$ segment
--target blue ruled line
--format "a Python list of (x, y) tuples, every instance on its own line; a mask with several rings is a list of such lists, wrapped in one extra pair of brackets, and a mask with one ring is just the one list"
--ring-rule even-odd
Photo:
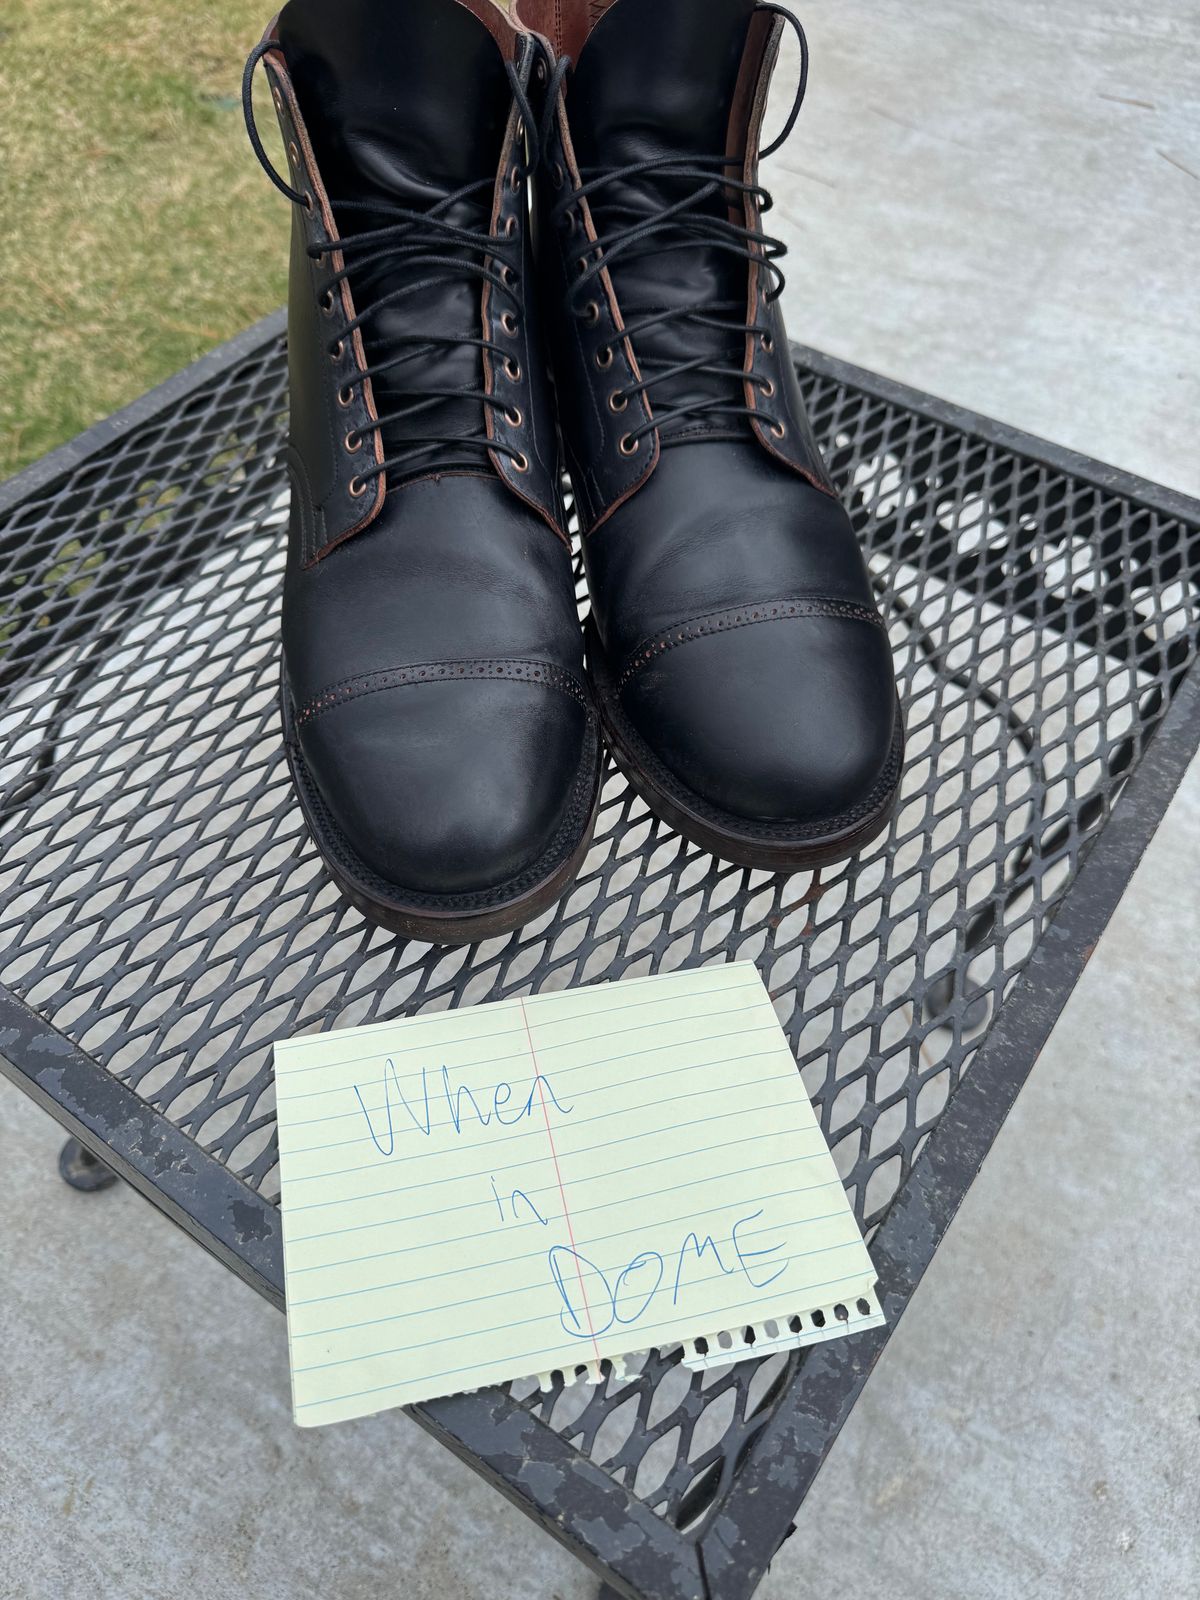
[[(516, 1294), (524, 1294), (545, 1286), (548, 1281), (544, 1279), (534, 1284), (508, 1288), (485, 1295), (472, 1296), (456, 1302), (440, 1302), (425, 1308), (395, 1313), (384, 1317), (303, 1332), (290, 1332), (289, 1336), (293, 1344), (301, 1339), (335, 1335), (365, 1327), (401, 1321), (415, 1316), (440, 1315), (446, 1311)], [(862, 1241), (857, 1232), (854, 1239), (808, 1251), (795, 1252), (787, 1258), (788, 1262), (861, 1245)], [(772, 1232), (803, 1224), (771, 1223), (760, 1228), (743, 1230), (743, 1238), (752, 1238), (768, 1231)], [(687, 1287), (725, 1278), (730, 1273), (716, 1273), (709, 1277), (687, 1279)], [(423, 1276), (392, 1287), (409, 1287), (429, 1281)], [(723, 1237), (714, 1243), (730, 1245), (733, 1239)], [(457, 1269), (462, 1271), (481, 1270), (494, 1264), (486, 1263), (479, 1268)], [(843, 1211), (830, 1216), (848, 1215)], [(451, 1272), (433, 1276), (456, 1275)], [(528, 1260), (526, 1256), (514, 1260)], [(811, 1221), (824, 1219), (805, 1219)]]
[[(638, 1002), (616, 1001), (611, 1005), (540, 1022), (539, 1026), (544, 1028), (602, 1016), (613, 1010), (625, 1011), (665, 1003), (660, 999)], [(366, 1025), (355, 1032), (384, 1032), (402, 1025), (406, 1029), (426, 1022), (443, 1021), (458, 1014), (454, 1009), (448, 1009), (437, 1013), (398, 1018), (390, 1022)], [(286, 1069), (288, 1079), (307, 1073), (374, 1059), (381, 1052), (377, 1050), (360, 1057), (349, 1057)], [(700, 990), (686, 997), (689, 1002), (697, 998), (716, 993), (733, 995), (755, 986), (746, 982)], [(284, 1042), (285, 1046), (303, 1047), (336, 1037), (336, 1033), (314, 1033)], [(458, 1042), (465, 1044), (483, 1042), (493, 1037), (502, 1037), (510, 1030), (498, 1028), (488, 1032), (470, 1036)], [(526, 1005), (559, 998), (566, 990), (526, 997)], [(405, 1054), (428, 1049), (428, 1044), (400, 1047), (394, 1051), (386, 1049), (382, 1053)], [(515, 1005), (519, 1002), (515, 999), (484, 1004)], [(551, 1049), (562, 1048), (566, 1043), (584, 1041), (565, 1041), (557, 1045), (545, 1046)], [(523, 1027), (519, 1024), (511, 1031), (523, 1033)], [(640, 980), (624, 980), (635, 983)]]
[[(572, 1148), (569, 1153), (572, 1160), (584, 1154), (602, 1150), (610, 1150), (621, 1144), (651, 1137), (661, 1137), (661, 1128), (654, 1127), (614, 1140), (602, 1141), (591, 1146)], [(349, 1168), (328, 1170), (317, 1174), (288, 1177), (287, 1181), (289, 1189), (302, 1182), (311, 1182), (326, 1178), (379, 1169), (379, 1158)], [(785, 1111), (794, 1107), (790, 1104), (782, 1107), (749, 1107), (701, 1118), (692, 1119), (685, 1123), (674, 1125), (681, 1128), (697, 1126), (716, 1120), (724, 1121), (733, 1116), (746, 1114), (760, 1109), (770, 1111)], [(494, 1162), (486, 1168), (465, 1176), (476, 1177), (489, 1175), (495, 1166)], [(424, 1152), (417, 1155), (404, 1157), (405, 1165), (436, 1152)], [(486, 1141), (478, 1141), (478, 1147), (482, 1148)], [(451, 1180), (432, 1180), (432, 1182), (455, 1181)], [(413, 1187), (426, 1187), (425, 1183)], [(763, 1136), (756, 1135), (750, 1137), (759, 1138)], [(353, 1143), (359, 1141), (343, 1141)]]
[[(762, 1031), (778, 1032), (778, 1023), (773, 1023), (754, 1028), (735, 1028), (719, 1034), (684, 1040), (675, 1040), (610, 1057), (591, 1060), (571, 1067), (551, 1068), (557, 1081), (574, 1072), (591, 1070), (619, 1061), (646, 1057), (662, 1050), (695, 1046), (727, 1039), (748, 1037)], [(290, 1127), (312, 1126), (360, 1114), (356, 1109), (309, 1119), (289, 1120)], [(346, 1095), (349, 1085), (340, 1085), (335, 1088), (308, 1093), (293, 1098), (309, 1098), (333, 1094)], [(642, 1081), (641, 1077), (619, 1083), (601, 1086), (593, 1090), (574, 1091), (577, 1097), (588, 1093), (605, 1092), (609, 1089), (623, 1087), (626, 1083)], [(476, 1098), (486, 1101), (499, 1085), (490, 1085), (472, 1092)], [(445, 1069), (460, 1074), (474, 1069), (475, 1062)], [(531, 1060), (527, 1051), (510, 1057), (494, 1058), (498, 1060)], [(718, 1063), (692, 1062), (687, 1070), (694, 1070)], [(402, 1081), (403, 1075), (415, 1082), (423, 1076), (421, 1072), (396, 1076)], [(383, 1070), (391, 1057), (372, 1057)], [(431, 1122), (431, 1127), (449, 1126), (454, 1119), (444, 1122)], [(373, 1112), (382, 1112), (386, 1105), (376, 1105), (366, 1108)], [(430, 1070), (428, 1063), (422, 1072), (427, 1076)], [(495, 1064), (491, 1062), (478, 1065)]]
[[(304, 1273), (360, 1263), (366, 1261), (382, 1260), (399, 1253), (404, 1253), (403, 1249), (386, 1251), (375, 1251), (359, 1257), (342, 1258), (329, 1262), (302, 1267), (288, 1268), (289, 1278)], [(777, 1110), (784, 1111), (792, 1108), (790, 1106), (778, 1107), (765, 1107), (757, 1106), (746, 1108), (740, 1113), (727, 1113), (712, 1117), (694, 1120), (681, 1126), (688, 1127), (715, 1120), (727, 1120), (730, 1116), (752, 1112)], [(614, 1141), (614, 1144), (628, 1142), (644, 1135), (635, 1135), (626, 1140)], [(343, 1296), (322, 1296), (315, 1299), (338, 1298)], [(618, 1237), (622, 1233), (634, 1230), (622, 1230), (618, 1234), (609, 1237)], [(813, 1220), (827, 1220), (826, 1216)], [(519, 1260), (523, 1257), (514, 1257), (510, 1260)], [(299, 1302), (307, 1305), (312, 1301)], [(526, 1226), (529, 1224), (516, 1224), (516, 1226)], [(360, 1291), (347, 1291), (347, 1293), (355, 1293)], [(474, 1269), (455, 1269), (453, 1271)], [(389, 1287), (389, 1285), (384, 1285), (379, 1287)], [(658, 1130), (651, 1130), (652, 1134)], [(435, 1274), (440, 1276), (445, 1274)]]
[[(725, 1084), (676, 1096), (669, 1096), (656, 1101), (654, 1105), (666, 1105), (682, 1099), (695, 1099), (705, 1095), (780, 1081), (779, 1074), (733, 1085)], [(285, 1156), (309, 1153), (317, 1150), (367, 1142), (369, 1134), (356, 1139), (332, 1142), (285, 1150)], [(572, 1118), (572, 1129), (616, 1115), (628, 1115), (628, 1107), (618, 1107), (613, 1110), (584, 1118)], [(756, 1053), (753, 1058), (742, 1053), (716, 1062), (704, 1063), (705, 1067), (719, 1066), (778, 1053), (771, 1051)], [(544, 1137), (544, 1128), (536, 1126), (521, 1133), (508, 1132), (505, 1142), (506, 1148), (517, 1139), (540, 1135)], [(405, 1163), (442, 1155), (441, 1150), (432, 1150), (405, 1157)], [(487, 1139), (458, 1145), (459, 1149), (482, 1148), (491, 1144)], [(796, 1067), (789, 1055), (788, 1059), (793, 1071)], [(448, 1123), (435, 1126), (447, 1126), (452, 1125)]]
[[(337, 1205), (350, 1204), (422, 1190), (447, 1183), (467, 1182), (477, 1178), (492, 1177), (498, 1163), (493, 1163), (486, 1168), (413, 1184), (372, 1191), (363, 1194), (301, 1205), (288, 1205), (288, 1216), (311, 1209), (322, 1209)], [(729, 1140), (707, 1147), (680, 1150), (619, 1169), (608, 1169), (591, 1177), (577, 1176), (575, 1182), (601, 1181), (663, 1161), (684, 1159), (750, 1142), (760, 1142), (765, 1135), (758, 1133), (738, 1140)], [(570, 1158), (574, 1163), (582, 1154), (601, 1149), (608, 1151), (614, 1144), (624, 1141), (614, 1141), (609, 1144), (601, 1144), (569, 1151)], [(557, 1189), (557, 1183), (523, 1191), (532, 1194), (543, 1192), (547, 1189)], [(797, 1136), (807, 1133), (820, 1135), (820, 1130), (815, 1125), (808, 1129), (794, 1130)], [(374, 1162), (348, 1171), (378, 1170), (378, 1163)], [(646, 1134), (633, 1137), (660, 1135), (661, 1129), (647, 1129)], [(548, 1156), (530, 1158), (536, 1161), (547, 1160)]]
[[(428, 1348), (430, 1340), (422, 1340), (408, 1346), (394, 1347), (311, 1365), (303, 1368), (293, 1368), (293, 1376), (368, 1360), (372, 1360)], [(440, 1333), (436, 1341), (439, 1346), (469, 1338), (484, 1337), (513, 1328), (545, 1321), (545, 1312), (537, 1316), (510, 1321), (486, 1328), (472, 1328), (456, 1333)], [(805, 1285), (802, 1293), (807, 1299), (814, 1291), (861, 1280), (865, 1275), (861, 1271), (822, 1282)], [(653, 1325), (647, 1330), (637, 1329), (636, 1319), (630, 1326), (641, 1332), (668, 1325), (679, 1319), (674, 1317), (668, 1322)], [(731, 1269), (726, 1273), (715, 1275), (725, 1279), (738, 1269)], [(781, 1263), (781, 1271), (795, 1258), (789, 1257)], [(713, 1315), (724, 1315), (724, 1311), (716, 1310)], [(710, 1280), (693, 1280), (697, 1282)]]
[[(297, 1237), (289, 1242), (294, 1245), (379, 1227), (408, 1226), (416, 1221), (446, 1215), (457, 1209), (475, 1209), (492, 1204), (488, 1199), (477, 1199), (457, 1205), (436, 1208), (426, 1213), (393, 1217)], [(681, 1183), (641, 1194), (606, 1200), (598, 1205), (570, 1210), (573, 1218), (596, 1210), (610, 1209), (712, 1181), (714, 1174), (706, 1172)], [(825, 1150), (806, 1157), (789, 1156), (783, 1160), (759, 1165), (754, 1168), (754, 1174), (782, 1166), (788, 1166), (821, 1157)], [(497, 1230), (494, 1222), (488, 1227), (468, 1236), (458, 1236), (454, 1242), (492, 1234)], [(557, 1192), (559, 1187), (557, 1183), (534, 1188), (529, 1193)], [(740, 1171), (728, 1174), (715, 1174), (719, 1178), (743, 1176)], [(608, 1173), (596, 1178), (582, 1181), (598, 1182), (607, 1179)], [(640, 1170), (635, 1167), (624, 1170)]]
[[(289, 1298), (288, 1305), (294, 1309), (313, 1304), (387, 1291), (450, 1276), (460, 1276), (474, 1271), (489, 1270), (494, 1267), (528, 1261), (530, 1254), (527, 1252), (497, 1261), (479, 1262), (475, 1266), (450, 1268), (438, 1273), (421, 1275), (418, 1279), (400, 1280), (296, 1301)], [(845, 1217), (847, 1209), (843, 1206), (834, 1212), (805, 1218), (798, 1222), (783, 1222), (779, 1227), (805, 1227), (811, 1224)], [(589, 1248), (639, 1231), (644, 1225), (638, 1225), (589, 1239)], [(400, 1250), (327, 1264), (338, 1266), (364, 1261), (383, 1260), (386, 1256), (406, 1252)], [(694, 1212), (668, 1220), (661, 1224), (665, 1227), (693, 1220)], [(746, 1237), (754, 1237), (763, 1232), (773, 1230), (773, 1225), (746, 1231)]]
[[(652, 1023), (640, 1023), (627, 1028), (611, 1030), (604, 1035), (607, 1040), (631, 1032), (641, 1033), (652, 1027), (672, 1026), (713, 1017), (735, 1016), (747, 1011), (761, 1010), (761, 1002), (736, 1008), (721, 1007), (716, 1010)], [(344, 1067), (367, 1061), (382, 1061), (398, 1055), (429, 1051), (432, 1047), (421, 1045), (399, 1050), (382, 1048), (362, 1057), (345, 1058), (333, 1064)], [(530, 1060), (527, 1048), (512, 1055), (465, 1062), (451, 1067), (454, 1072), (464, 1072), (505, 1060)], [(538, 1044), (538, 1052), (541, 1056), (547, 1051), (563, 1049), (590, 1042), (596, 1035), (590, 1034), (579, 1038), (548, 1045)], [(328, 1089), (308, 1091), (286, 1095), (288, 1102), (344, 1092), (344, 1085)], [(602, 1060), (583, 1063), (577, 1066), (555, 1069), (560, 1074), (603, 1064)], [(493, 1037), (506, 1037), (501, 1034), (472, 1036), (470, 1043), (487, 1042)], [(421, 1076), (419, 1069), (409, 1072), (397, 1072), (400, 1078), (407, 1076), (414, 1080)], [(668, 1045), (648, 1046), (645, 1052), (637, 1051), (629, 1054), (639, 1054), (672, 1047)], [(458, 1047), (455, 1041), (440, 1048), (453, 1049)], [(615, 1061), (627, 1056), (607, 1058)], [(680, 1041), (689, 1044), (701, 1041)], [(773, 1026), (780, 1027), (776, 1018)]]
[[(752, 1205), (762, 1198), (769, 1200), (778, 1200), (784, 1195), (803, 1195), (817, 1189), (833, 1189), (842, 1187), (842, 1178), (831, 1178), (821, 1184), (807, 1184), (801, 1189), (781, 1189), (778, 1194), (762, 1196), (751, 1194), (739, 1202), (729, 1201), (725, 1205)], [(445, 1245), (464, 1245), (474, 1238), (486, 1238), (495, 1231), (489, 1227), (484, 1227), (473, 1234), (457, 1234), (452, 1238), (437, 1238), (437, 1250), (445, 1250)], [(322, 1272), (329, 1267), (339, 1267), (350, 1266), (348, 1261), (324, 1261), (318, 1267), (291, 1267), (288, 1277), (296, 1277), (303, 1272)], [(401, 1245), (395, 1250), (381, 1250), (380, 1256), (405, 1256), (415, 1250), (430, 1250), (429, 1242), (419, 1245)], [(606, 1200), (600, 1205), (590, 1205), (583, 1211), (573, 1211), (570, 1216), (584, 1216), (591, 1211), (606, 1211), (612, 1205), (627, 1205), (623, 1200)], [(653, 1189), (650, 1195), (630, 1195), (630, 1200), (647, 1200), (654, 1194), (673, 1194), (671, 1189)], [(635, 1230), (628, 1227), (615, 1234), (601, 1234), (601, 1238), (620, 1238), (623, 1231), (631, 1235)], [(710, 1180), (706, 1178), (694, 1178), (691, 1184), (675, 1184), (676, 1189), (688, 1189), (691, 1185)], [(531, 1219), (527, 1222), (510, 1222), (509, 1227), (533, 1227), (535, 1222)], [(386, 1222), (368, 1222), (367, 1227), (387, 1227)], [(288, 1248), (302, 1244), (305, 1240), (288, 1240)], [(350, 1229), (338, 1229), (338, 1232), (358, 1233), (357, 1226)], [(309, 1238), (329, 1238), (329, 1234), (311, 1234)], [(788, 1166), (790, 1162), (772, 1162), (773, 1166)], [(738, 1178), (739, 1173), (726, 1173), (727, 1178)], [(360, 1261), (370, 1261), (371, 1256), (360, 1256)], [(434, 1211), (430, 1211), (429, 1216), (435, 1216)], [(646, 1224), (636, 1224), (640, 1228)]]

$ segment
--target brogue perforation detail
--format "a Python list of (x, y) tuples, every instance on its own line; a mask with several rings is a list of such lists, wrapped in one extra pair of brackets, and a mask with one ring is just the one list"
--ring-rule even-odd
[(674, 627), (657, 638), (638, 647), (619, 675), (616, 686), (618, 694), (651, 662), (668, 650), (700, 638), (759, 623), (813, 617), (828, 617), (865, 622), (882, 630), (884, 625), (878, 613), (870, 607), (855, 602), (815, 598), (786, 600), (743, 606), (709, 614)]
[(476, 659), (423, 663), (354, 676), (328, 688), (297, 710), (295, 719), (297, 727), (303, 726), (324, 713), (370, 694), (396, 688), (451, 681), (506, 680), (538, 684), (565, 694), (586, 710), (590, 709), (590, 698), (584, 685), (571, 674), (549, 663), (529, 660), (501, 659)]

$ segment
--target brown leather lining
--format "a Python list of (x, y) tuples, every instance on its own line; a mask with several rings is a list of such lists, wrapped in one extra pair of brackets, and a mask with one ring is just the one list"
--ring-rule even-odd
[[(749, 26), (730, 113), (726, 144), (726, 155), (744, 165), (750, 143), (748, 133), (754, 120), (766, 52), (771, 41), (772, 23), (780, 21), (769, 13), (760, 13), (752, 16)], [(742, 207), (738, 203), (733, 209), (736, 213), (734, 220), (741, 222)]]
[(521, 35), (521, 27), (515, 26), (508, 11), (495, 0), (455, 0), (458, 4), (472, 13), (491, 33), (506, 60), (511, 60), (515, 55), (517, 42)]
[(519, 0), (512, 13), (519, 25), (548, 39), (557, 56), (568, 55), (577, 60), (587, 38), (615, 0)]

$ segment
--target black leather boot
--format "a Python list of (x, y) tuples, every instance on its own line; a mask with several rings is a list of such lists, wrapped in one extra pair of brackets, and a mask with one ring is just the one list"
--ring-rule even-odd
[(851, 525), (825, 471), (807, 422), (779, 309), (781, 244), (763, 234), (759, 218), (771, 201), (758, 182), (760, 132), (769, 83), (784, 29), (791, 22), (802, 42), (804, 67), (786, 138), (802, 99), (808, 54), (799, 24), (777, 6), (731, 0), (520, 0), (518, 19), (548, 39), (539, 200), (542, 281), (567, 459), (583, 526), (591, 601), (587, 660), (609, 740), (623, 768), (654, 810), (706, 849), (746, 866), (789, 871), (840, 859), (869, 841), (886, 824), (898, 789), (903, 739), (888, 641)]
[(590, 837), (601, 772), (599, 734), (584, 677), (554, 420), (531, 297), (526, 138), (535, 44), (490, 0), (289, 0), (246, 65), (245, 96), (252, 143), (267, 166), (248, 103), (254, 67), (264, 60), (290, 163), (290, 181), (270, 174), (295, 205), (289, 314), (291, 523), (283, 605), (283, 722), (292, 777), (311, 833), (337, 885), (366, 916), (396, 932), (436, 942), (465, 942), (507, 930), (547, 907), (574, 878)]

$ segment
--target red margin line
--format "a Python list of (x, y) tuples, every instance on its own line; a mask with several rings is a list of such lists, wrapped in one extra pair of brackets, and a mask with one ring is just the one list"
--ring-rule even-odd
[(518, 997), (541, 1103), (548, 1138), (571, 1248), (575, 1256), (577, 1275), (590, 1336), (592, 1341), (595, 1359), (599, 1361), (600, 1357), (581, 1269), (567, 1201), (551, 1129), (542, 1081), (523, 997)]

